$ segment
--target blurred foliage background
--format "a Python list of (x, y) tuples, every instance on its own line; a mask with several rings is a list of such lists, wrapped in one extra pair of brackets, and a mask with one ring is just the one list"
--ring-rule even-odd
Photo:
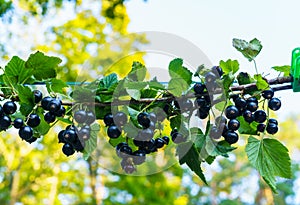
[[(205, 166), (204, 170), (209, 179), (209, 186), (205, 186), (202, 182), (185, 167), (175, 165), (163, 172), (148, 176), (136, 177), (116, 174), (103, 169), (95, 158), (85, 162), (80, 154), (67, 158), (61, 152), (61, 144), (57, 143), (58, 126), (36, 142), (30, 145), (21, 141), (16, 132), (1, 132), (0, 143), (0, 204), (19, 204), (30, 205), (45, 204), (49, 205), (60, 204), (103, 204), (107, 205), (138, 204), (159, 205), (163, 204), (186, 205), (209, 205), (274, 204), (283, 205), (287, 204), (294, 205), (299, 191), (299, 163), (296, 159), (299, 154), (300, 141), (299, 116), (291, 116), (281, 123), (278, 138), (284, 142), (290, 150), (293, 160), (294, 179), (280, 181), (278, 195), (273, 195), (270, 189), (261, 181), (257, 172), (249, 165), (244, 150), (246, 136), (239, 143), (239, 148), (230, 155), (229, 159), (218, 159), (210, 166)], [(143, 62), (144, 53), (138, 52), (140, 45), (148, 43), (146, 37), (141, 34), (130, 34), (126, 29), (131, 20), (126, 11), (126, 0), (83, 0), (21, 0), (17, 1), (7, 0), (0, 0), (0, 16), (2, 20), (0, 31), (0, 45), (1, 65), (5, 65), (11, 55), (27, 56), (33, 51), (38, 50), (61, 57), (63, 61), (58, 77), (67, 81), (92, 80), (97, 76), (105, 75), (112, 72), (118, 73), (121, 77), (127, 74), (134, 59)], [(79, 73), (86, 69), (91, 72)]]

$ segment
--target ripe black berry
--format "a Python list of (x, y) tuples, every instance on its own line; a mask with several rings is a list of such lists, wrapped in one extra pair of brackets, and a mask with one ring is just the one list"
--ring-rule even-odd
[(4, 111), (2, 105), (0, 105), (0, 115), (1, 117), (4, 113)]
[(3, 115), (5, 116), (0, 117), (0, 128), (1, 130), (5, 130), (8, 129), (11, 124), (11, 118), (9, 116)]
[(52, 123), (56, 120), (56, 116), (50, 112), (47, 112), (44, 116), (44, 120), (48, 123)]
[(268, 123), (272, 123), (278, 125), (278, 121), (277, 120), (273, 118), (269, 118)]
[(12, 101), (9, 101), (5, 102), (3, 106), (3, 111), (6, 113), (4, 114), (10, 115), (15, 113), (17, 109), (17, 108), (16, 104)]
[(231, 119), (228, 123), (228, 129), (233, 130), (233, 131), (238, 130), (240, 126), (240, 122), (236, 119)]
[(158, 149), (163, 147), (165, 145), (165, 141), (161, 138), (156, 138), (155, 141), (155, 145)]
[(225, 138), (225, 142), (226, 140), (229, 144), (233, 144), (237, 142), (239, 138), (238, 134), (235, 132), (231, 131), (227, 131), (224, 138)]
[(169, 140), (170, 140), (168, 136), (163, 136), (162, 139), (163, 139), (165, 144), (168, 145), (169, 144)]
[(39, 115), (32, 113), (34, 114), (30, 114), (27, 119), (27, 125), (33, 128), (38, 126), (40, 124), (41, 120), (39, 116)]
[(78, 123), (83, 123), (85, 122), (87, 118), (87, 114), (86, 111), (82, 110), (79, 110), (75, 112), (74, 115), (74, 120)]
[(222, 134), (222, 132), (216, 127), (218, 126), (212, 126), (210, 131), (210, 135), (209, 136), (214, 139), (220, 139), (220, 138)]
[(213, 66), (211, 70), (212, 70), (212, 71), (216, 76), (221, 77), (224, 73), (221, 67), (217, 66)]
[(258, 108), (258, 103), (254, 102), (248, 102), (246, 108), (248, 110), (252, 112), (255, 112)]
[(78, 132), (78, 136), (84, 140), (86, 141), (87, 140), (90, 138), (90, 130), (85, 128), (83, 128)]
[(258, 101), (256, 97), (251, 97), (246, 100), (247, 102), (248, 103), (253, 102), (257, 104), (258, 104)]
[(262, 123), (261, 123), (257, 125), (257, 131), (260, 132), (264, 132), (266, 127), (266, 125)]
[(121, 132), (117, 126), (111, 125), (113, 126), (109, 126), (107, 130), (107, 135), (111, 138), (118, 138), (121, 134)]
[(118, 144), (116, 148), (116, 152), (119, 157), (122, 158), (126, 158), (130, 155), (132, 154), (132, 150), (130, 146), (126, 143), (120, 143), (122, 144)]
[(225, 116), (229, 119), (234, 119), (238, 117), (239, 115), (239, 111), (236, 106), (231, 105), (229, 106), (225, 109)]
[(65, 143), (67, 144), (64, 144), (62, 148), (62, 152), (67, 156), (73, 155), (75, 152), (75, 151), (72, 146), (72, 145), (69, 144), (69, 143)]
[(49, 111), (53, 113), (58, 112), (61, 107), (61, 101), (57, 99), (53, 99), (48, 103), (48, 107)]
[(77, 132), (76, 134), (75, 130), (71, 129), (69, 129), (65, 131), (64, 134), (64, 141), (65, 141), (72, 144), (73, 143), (76, 141), (77, 137)]
[(114, 124), (113, 115), (110, 113), (109, 113), (105, 115), (103, 121), (104, 119), (104, 122), (106, 126), (110, 126)]
[(74, 143), (72, 144), (74, 149), (79, 152), (82, 152), (84, 149), (85, 145), (85, 141), (83, 140), (76, 139)]
[(151, 140), (154, 134), (153, 130), (152, 130), (148, 128), (146, 129), (144, 129), (139, 132), (139, 139), (143, 139), (141, 140), (146, 141)]
[(174, 132), (176, 133), (171, 133), (172, 141), (176, 144), (178, 144), (186, 141), (187, 139), (187, 137), (186, 137), (180, 133), (178, 132)]
[(144, 128), (148, 128), (150, 124), (150, 117), (148, 113), (144, 112), (140, 113), (139, 113), (137, 117), (138, 123), (144, 127)]
[(278, 131), (278, 126), (276, 124), (272, 123), (268, 123), (267, 128), (266, 126), (266, 130), (269, 134), (273, 134), (272, 135), (277, 133)]
[(269, 100), (268, 105), (268, 106), (271, 110), (276, 111), (280, 109), (281, 105), (281, 101), (277, 98), (273, 98)]
[(33, 130), (32, 128), (28, 126), (23, 126), (25, 127), (20, 128), (19, 132), (19, 136), (24, 140), (26, 140), (30, 139), (33, 135)]
[(267, 118), (267, 116), (264, 110), (257, 110), (254, 114), (254, 118), (256, 122), (261, 123), (265, 122), (265, 121)]
[(95, 114), (91, 111), (88, 111), (86, 114), (87, 119), (86, 119), (85, 123), (89, 125), (93, 123), (94, 121), (95, 123), (96, 118)]
[(274, 92), (271, 88), (270, 90), (266, 90), (262, 92), (262, 96), (266, 99), (270, 99), (274, 96)]
[(66, 143), (64, 136), (65, 132), (65, 130), (61, 130), (58, 135), (58, 138), (59, 142), (57, 143)]
[(16, 118), (13, 123), (13, 126), (17, 129), (21, 128), (24, 124), (24, 123), (23, 119), (19, 118)]
[(217, 77), (213, 72), (209, 72), (205, 74), (205, 81), (206, 83), (210, 83), (214, 82), (217, 78)]
[(65, 115), (66, 111), (65, 107), (63, 106), (61, 106), (59, 110), (54, 113), (56, 117), (63, 117)]
[(131, 158), (133, 158), (133, 162), (135, 165), (139, 165), (145, 162), (146, 157), (146, 153), (145, 150), (138, 150), (132, 153), (133, 157)]
[(151, 122), (156, 123), (157, 121), (157, 117), (155, 113), (154, 112), (150, 112), (152, 113), (149, 113), (149, 117), (151, 121)]
[(254, 117), (251, 111), (248, 110), (244, 111), (243, 116), (243, 117), (246, 122), (250, 123), (254, 121)]
[(48, 107), (49, 103), (54, 99), (52, 97), (48, 96), (46, 97), (44, 97), (41, 102), (42, 108), (45, 110), (49, 110), (49, 105)]
[(198, 110), (198, 115), (200, 119), (206, 119), (208, 117), (209, 113), (210, 112), (204, 111), (201, 109)]
[(121, 126), (122, 126), (127, 123), (127, 115), (125, 113), (121, 112), (117, 112), (113, 117), (114, 121), (115, 124)]
[(31, 144), (32, 143), (36, 141), (38, 139), (36, 137), (32, 136), (32, 137), (26, 140), (25, 141)]
[(41, 91), (39, 90), (35, 90), (33, 91), (34, 97), (34, 101), (35, 103), (39, 103), (42, 99), (42, 95), (43, 96)]
[(245, 108), (247, 105), (247, 101), (244, 99), (239, 97), (237, 98), (236, 98), (234, 102), (235, 102), (236, 107), (241, 108)]
[(205, 88), (205, 85), (201, 83), (195, 83), (194, 87), (192, 88), (194, 88), (194, 92), (197, 94), (202, 94)]

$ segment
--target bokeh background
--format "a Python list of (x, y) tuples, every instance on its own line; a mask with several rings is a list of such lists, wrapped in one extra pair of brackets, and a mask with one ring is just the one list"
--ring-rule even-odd
[[(13, 55), (17, 55), (25, 59), (36, 50), (60, 57), (64, 60), (57, 76), (66, 81), (91, 80), (113, 72), (118, 73), (120, 77), (125, 76), (133, 60), (137, 60), (155, 66), (167, 67), (166, 61), (160, 59), (153, 65), (153, 57), (139, 51), (148, 41), (143, 32), (148, 31), (166, 32), (177, 35), (193, 43), (202, 50), (214, 65), (218, 65), (220, 60), (235, 59), (239, 60), (242, 71), (254, 73), (254, 67), (231, 46), (232, 38), (239, 38), (250, 40), (256, 37), (262, 41), (263, 49), (257, 60), (259, 70), (268, 78), (275, 77), (270, 67), (280, 65), (290, 65), (292, 50), (300, 45), (300, 30), (298, 26), (298, 10), (300, 2), (295, 0), (285, 1), (246, 1), (230, 0), (226, 1), (216, 0), (207, 1), (203, 0), (147, 0), (87, 0), (83, 1), (77, 0), (13, 0), (0, 0), (0, 55), (1, 59), (0, 66), (4, 66)], [(276, 114), (280, 122), (280, 132), (275, 136), (289, 148), (293, 165), (293, 178), (289, 180), (278, 179), (279, 194), (275, 195), (261, 180), (257, 172), (249, 165), (244, 150), (246, 140), (241, 140), (237, 149), (226, 159), (219, 158), (210, 166), (204, 166), (204, 171), (209, 181), (209, 186), (205, 186), (187, 167), (181, 167), (177, 164), (162, 172), (148, 176), (134, 177), (113, 173), (103, 169), (96, 159), (84, 160), (80, 154), (67, 158), (61, 152), (61, 144), (57, 143), (57, 134), (62, 124), (31, 145), (21, 141), (15, 131), (0, 133), (0, 204), (22, 205), (39, 204), (53, 205), (58, 204), (103, 204), (107, 205), (136, 204), (158, 205), (163, 204), (186, 205), (217, 205), (264, 204), (293, 205), (300, 204), (299, 156), (300, 138), (299, 124), (300, 120), (300, 110), (298, 104), (300, 94), (289, 91), (281, 91), (275, 94), (282, 100), (282, 107)], [(136, 51), (133, 56), (118, 60)]]

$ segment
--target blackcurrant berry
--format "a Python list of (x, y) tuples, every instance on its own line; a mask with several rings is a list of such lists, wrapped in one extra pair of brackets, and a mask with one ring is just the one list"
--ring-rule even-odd
[(155, 144), (155, 140), (154, 139), (150, 139), (152, 140), (146, 141), (144, 143), (144, 149), (146, 152), (148, 154), (152, 152), (156, 152), (157, 150), (157, 148)]
[(198, 99), (197, 97), (195, 103), (198, 108), (200, 109), (207, 105), (207, 103), (205, 99), (203, 98), (198, 97)]
[(228, 129), (233, 130), (233, 131), (238, 130), (240, 126), (240, 122), (236, 119), (231, 119), (228, 123)]
[(218, 126), (212, 126), (210, 130), (210, 135), (209, 136), (214, 139), (220, 139), (220, 138), (222, 134), (222, 132), (220, 132), (220, 130), (216, 127)]
[(61, 101), (58, 99), (52, 99), (48, 104), (48, 108), (50, 112), (54, 113), (59, 111), (61, 107)]
[(145, 162), (146, 158), (146, 154), (145, 150), (137, 150), (131, 154), (133, 155), (132, 159), (133, 157), (133, 162), (135, 165), (139, 165)]
[(235, 102), (234, 100), (236, 107), (241, 108), (245, 108), (247, 105), (247, 101), (244, 99), (239, 97), (237, 98), (236, 98)]
[(54, 113), (56, 117), (63, 117), (65, 115), (66, 111), (65, 107), (63, 106), (61, 106), (59, 110)]
[(12, 101), (9, 101), (5, 102), (3, 106), (3, 111), (6, 113), (4, 114), (10, 115), (15, 113), (17, 109), (17, 108), (16, 104)]
[(151, 121), (151, 122), (156, 123), (157, 121), (157, 116), (154, 112), (150, 112), (152, 113), (149, 113), (149, 117)]
[(235, 132), (231, 131), (227, 131), (224, 138), (225, 138), (225, 142), (226, 140), (229, 144), (233, 144), (237, 142), (239, 138), (238, 134)]
[(122, 146), (129, 146), (126, 142), (122, 142), (118, 144), (117, 143), (116, 150), (118, 152)]
[(82, 110), (79, 110), (75, 112), (74, 115), (74, 120), (78, 123), (83, 123), (85, 122), (87, 118), (87, 114), (86, 111)]
[(95, 123), (96, 118), (95, 114), (91, 111), (88, 111), (86, 114), (87, 119), (86, 119), (85, 123), (89, 125), (93, 123), (94, 121)]
[(26, 140), (25, 141), (31, 144), (32, 143), (36, 141), (38, 139), (36, 137), (32, 136), (32, 137)]
[(202, 94), (205, 88), (205, 85), (201, 83), (195, 83), (193, 88), (195, 93), (198, 94)]
[(245, 110), (243, 114), (243, 117), (246, 122), (250, 123), (254, 121), (254, 117), (251, 111), (247, 110)]
[(30, 114), (27, 119), (27, 125), (33, 128), (38, 126), (40, 124), (41, 120), (39, 116), (39, 115), (32, 113), (34, 114)]
[(16, 118), (13, 123), (13, 126), (17, 129), (21, 128), (22, 126), (23, 128), (24, 123), (23, 119), (19, 118)]
[(246, 107), (247, 109), (248, 110), (252, 112), (255, 112), (258, 108), (258, 104), (255, 102), (248, 102)]
[(86, 140), (90, 139), (90, 130), (88, 129), (83, 128), (78, 132), (78, 136), (84, 140), (86, 141)]
[(271, 110), (276, 111), (280, 109), (281, 105), (281, 101), (277, 98), (273, 98), (269, 100), (268, 105), (268, 106)]
[(277, 120), (273, 118), (269, 118), (268, 123), (272, 123), (278, 125), (278, 121)]
[(209, 72), (205, 74), (205, 81), (206, 83), (210, 83), (214, 82), (217, 78), (217, 77), (213, 72)]
[(227, 119), (223, 116), (218, 116), (217, 118), (216, 116), (215, 123), (217, 125), (221, 125), (219, 124), (225, 123), (226, 124), (227, 123)]
[(76, 135), (78, 132), (78, 128), (73, 124), (69, 125), (66, 127), (66, 130), (71, 130), (75, 131)]
[(118, 138), (121, 134), (121, 132), (117, 126), (113, 125), (111, 126), (109, 126), (107, 130), (107, 135), (111, 138)]
[(266, 125), (262, 123), (261, 123), (257, 125), (257, 131), (260, 132), (264, 132), (266, 127)]
[(34, 101), (35, 103), (39, 103), (42, 99), (42, 95), (43, 96), (41, 91), (39, 90), (35, 90), (33, 91), (34, 97)]
[(52, 97), (48, 96), (46, 97), (44, 97), (41, 102), (42, 108), (45, 110), (49, 110), (49, 105), (48, 107), (49, 103), (54, 99)]
[(62, 152), (67, 156), (73, 155), (75, 152), (75, 151), (72, 146), (72, 145), (69, 144), (69, 143), (65, 143), (67, 144), (64, 144), (62, 148)]
[(76, 134), (75, 130), (71, 129), (69, 129), (65, 131), (64, 134), (64, 141), (65, 141), (71, 144), (75, 142), (77, 138), (77, 132)]
[(155, 123), (151, 121), (149, 127), (148, 128), (154, 131), (156, 128), (156, 127)]
[(193, 107), (193, 102), (190, 100), (184, 100), (181, 105), (181, 109), (186, 112), (191, 110)]
[(176, 132), (171, 135), (172, 139), (172, 141), (176, 144), (177, 144), (181, 143), (186, 142), (187, 138), (188, 137), (186, 137), (180, 133), (178, 132)]
[(47, 112), (44, 116), (44, 120), (48, 123), (52, 123), (56, 120), (56, 116), (50, 112)]
[(137, 138), (133, 140), (134, 145), (140, 147), (144, 147), (144, 141), (138, 137)]
[(239, 111), (236, 106), (231, 105), (229, 106), (225, 109), (225, 116), (229, 119), (234, 119), (238, 117), (239, 115)]
[(139, 113), (137, 117), (138, 123), (144, 127), (144, 128), (148, 128), (150, 124), (151, 121), (150, 120), (149, 114), (145, 112), (141, 112), (143, 113)]
[(0, 117), (0, 128), (1, 130), (5, 130), (8, 129), (11, 124), (11, 118), (8, 116), (4, 115)]
[(254, 114), (254, 118), (256, 122), (261, 123), (265, 122), (265, 121), (267, 118), (267, 116), (264, 110), (257, 110)]
[(248, 103), (253, 102), (257, 104), (258, 104), (258, 101), (256, 97), (251, 97), (246, 100), (247, 102)]
[(139, 132), (139, 136), (140, 138), (141, 139), (145, 141), (151, 140), (154, 134), (153, 130), (152, 130), (148, 128), (146, 129), (144, 129)]
[(127, 115), (123, 112), (118, 112), (113, 116), (114, 122), (115, 124), (121, 126), (122, 126), (127, 123)]
[(104, 119), (104, 122), (106, 126), (110, 126), (114, 124), (113, 115), (110, 113), (109, 113), (105, 115), (103, 121)]
[(83, 140), (76, 139), (74, 143), (73, 142), (73, 147), (76, 151), (81, 152), (84, 150), (85, 145), (85, 141)]
[(168, 136), (163, 136), (162, 139), (163, 139), (165, 144), (168, 145), (169, 144), (169, 140), (170, 140)]
[(201, 109), (198, 110), (198, 115), (200, 119), (206, 119), (208, 117), (209, 113), (209, 112), (204, 111)]
[(27, 140), (31, 138), (32, 136), (33, 138), (33, 129), (29, 126), (23, 126), (25, 127), (21, 127), (19, 130), (19, 135), (23, 140)]
[(224, 73), (221, 67), (217, 66), (213, 66), (211, 70), (212, 70), (212, 71), (216, 76), (221, 77)]
[(262, 92), (262, 96), (266, 99), (271, 99), (274, 95), (274, 91), (271, 89), (267, 90), (266, 90)]
[(161, 138), (156, 138), (155, 141), (155, 145), (158, 149), (163, 147), (165, 145), (165, 141)]
[(57, 143), (66, 143), (64, 136), (65, 132), (65, 130), (61, 130), (58, 135), (58, 138), (59, 142)]
[(117, 155), (121, 158), (126, 158), (130, 156), (131, 154), (132, 156), (132, 151), (131, 147), (127, 144), (126, 144), (122, 146), (120, 146), (117, 150), (116, 148)]
[(269, 134), (273, 134), (272, 135), (277, 133), (278, 131), (278, 126), (276, 124), (272, 123), (268, 123), (267, 128), (266, 126), (266, 130)]
[(4, 112), (2, 105), (0, 105), (0, 116), (3, 116)]

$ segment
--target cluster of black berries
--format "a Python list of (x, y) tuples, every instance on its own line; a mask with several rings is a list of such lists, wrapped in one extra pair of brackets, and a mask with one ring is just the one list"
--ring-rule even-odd
[[(56, 119), (56, 117), (63, 117), (65, 114), (66, 110), (64, 106), (63, 107), (62, 102), (60, 99), (49, 97), (51, 96), (44, 97), (41, 101), (42, 108), (47, 111), (44, 115), (44, 119), (48, 124), (53, 123)], [(41, 96), (41, 98), (42, 98), (41, 94), (37, 96)], [(35, 94), (36, 96), (36, 93)]]
[(85, 142), (90, 139), (91, 129), (90, 125), (95, 122), (96, 118), (94, 113), (91, 111), (79, 110), (74, 113), (73, 119), (74, 117), (74, 121), (78, 123), (78, 126), (73, 125), (68, 125), (65, 130), (61, 130), (58, 135), (59, 144), (60, 143), (64, 143), (63, 147), (62, 148), (63, 153), (67, 156), (73, 155), (76, 151), (81, 152), (83, 151), (85, 146)]
[[(138, 134), (133, 140), (134, 145), (137, 147), (134, 152), (127, 142), (123, 142), (119, 143), (116, 147), (116, 152), (118, 156), (122, 159), (121, 164), (122, 169), (127, 173), (133, 173), (136, 169), (135, 165), (139, 165), (146, 161), (146, 155), (156, 151), (169, 143), (169, 137), (165, 136), (161, 138), (160, 137), (155, 139), (153, 138), (156, 127), (157, 117), (155, 113), (141, 112), (137, 117), (138, 122), (142, 129), (138, 133)], [(122, 112), (117, 112), (114, 116), (110, 113), (105, 115), (104, 119), (104, 123), (108, 126), (107, 133), (110, 138), (117, 138), (121, 135), (122, 127), (128, 121), (126, 114)]]
[(220, 79), (223, 74), (222, 68), (218, 66), (214, 66), (210, 71), (206, 73), (204, 77), (205, 79), (204, 83), (199, 82), (194, 84), (193, 88), (196, 95), (200, 95), (202, 96), (196, 98), (195, 105), (198, 109), (198, 112), (197, 117), (198, 115), (200, 119), (205, 119), (208, 117), (210, 109), (211, 109), (211, 102), (213, 101), (213, 97), (214, 93), (220, 86), (217, 82), (217, 79)]

